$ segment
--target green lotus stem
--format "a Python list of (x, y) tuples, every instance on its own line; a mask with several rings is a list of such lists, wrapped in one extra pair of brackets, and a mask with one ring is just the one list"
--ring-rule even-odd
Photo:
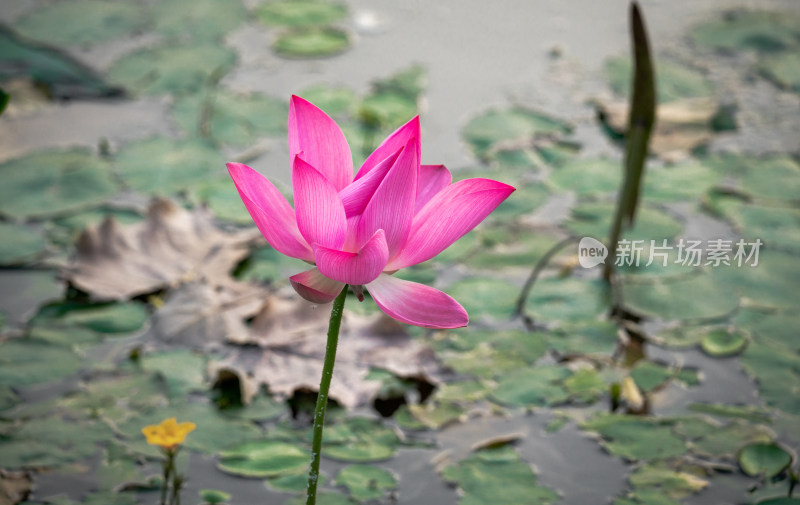
[(171, 505), (180, 505), (180, 488), (182, 487), (183, 479), (177, 472), (173, 472), (173, 485), (172, 494)]
[(161, 500), (159, 503), (162, 505), (167, 505), (167, 489), (169, 486), (169, 479), (170, 473), (172, 466), (171, 462), (173, 457), (170, 455), (170, 451), (166, 450), (165, 449), (164, 454), (167, 458), (164, 462), (164, 475), (163, 479), (161, 483)]
[(161, 492), (160, 505), (166, 505), (166, 501), (167, 495), (170, 479), (171, 473), (173, 469), (173, 453), (170, 449), (165, 449), (164, 452), (166, 459), (163, 466), (163, 480), (161, 488)]
[(319, 469), (321, 456), (323, 429), (328, 397), (334, 366), (340, 328), (344, 305), (348, 289), (346, 284), (333, 303), (330, 319), (322, 374), (314, 417), (311, 465), (308, 478), (307, 497), (306, 505), (316, 505), (317, 486), (319, 478)]

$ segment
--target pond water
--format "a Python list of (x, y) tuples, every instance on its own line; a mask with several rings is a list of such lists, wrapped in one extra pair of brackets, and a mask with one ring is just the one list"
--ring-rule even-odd
[[(519, 188), (488, 220), (437, 258), (397, 275), (443, 289), (468, 308), (471, 327), (443, 333), (396, 326), (382, 319), (373, 302), (349, 299), (332, 395), (338, 403), (327, 428), (322, 503), (460, 504), (550, 503), (568, 505), (754, 504), (789, 493), (786, 467), (763, 461), (769, 479), (742, 468), (740, 450), (766, 443), (778, 460), (800, 448), (800, 346), (798, 338), (800, 191), (800, 9), (793, 0), (642, 2), (658, 72), (659, 117), (636, 225), (624, 238), (643, 241), (642, 259), (665, 239), (670, 246), (667, 266), (637, 264), (621, 268), (613, 294), (600, 280), (600, 269), (579, 267), (577, 237), (606, 238), (621, 177), (620, 128), (630, 74), (627, 1), (593, 2), (365, 1), (151, 0), (134, 3), (111, 0), (19, 1), (0, 4), (1, 35), (0, 80), (12, 99), (0, 122), (0, 464), (0, 477), (0, 504), (156, 503), (159, 452), (146, 445), (140, 429), (170, 416), (198, 424), (178, 462), (187, 477), (183, 503), (198, 503), (200, 489), (225, 490), (232, 505), (301, 503), (303, 466), (296, 455), (310, 446), (302, 399), (314, 396), (328, 308), (300, 303), (285, 278), (304, 269), (260, 242), (224, 168), (225, 160), (245, 161), (290, 194), (286, 124), (289, 97), (296, 93), (323, 107), (344, 128), (357, 166), (382, 138), (416, 113), (421, 114), (423, 163), (445, 163), (456, 178), (490, 177)], [(553, 255), (517, 316), (513, 306), (530, 271), (554, 245), (570, 235), (577, 240)], [(682, 263), (677, 244), (692, 239), (706, 247), (699, 265)], [(739, 240), (762, 246), (740, 267), (734, 254)], [(727, 239), (728, 265), (711, 262), (710, 249)], [(389, 470), (388, 485), (368, 473), (360, 464)], [(118, 223), (81, 236), (84, 227), (95, 230), (109, 213)], [(268, 456), (241, 447), (257, 442)], [(92, 257), (91, 239), (104, 251)]]

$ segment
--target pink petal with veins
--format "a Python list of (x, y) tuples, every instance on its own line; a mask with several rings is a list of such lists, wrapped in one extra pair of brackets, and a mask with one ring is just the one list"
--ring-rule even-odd
[(452, 176), (448, 169), (443, 165), (421, 165), (420, 170), (417, 197), (415, 207), (415, 214), (417, 214), (432, 197), (450, 185), (452, 181)]
[(304, 159), (326, 177), (337, 191), (341, 190), (352, 181), (353, 173), (352, 157), (349, 146), (345, 137), (338, 125), (323, 111), (304, 99), (293, 95), (290, 102), (288, 125), (288, 135), (290, 159), (294, 159), (301, 151)]
[(468, 326), (468, 315), (464, 308), (455, 300), (445, 293), (429, 286), (396, 278), (387, 274), (383, 274), (366, 286), (370, 294), (382, 311), (391, 317), (402, 322), (418, 326), (433, 328), (454, 328)]
[(321, 274), (317, 268), (315, 268), (295, 275), (290, 277), (290, 281), (293, 287), (298, 294), (305, 299), (313, 303), (321, 304), (330, 302), (335, 299), (345, 286), (345, 284), (326, 277)]
[(378, 230), (364, 245), (357, 253), (343, 251), (319, 246), (315, 247), (315, 261), (320, 272), (325, 276), (340, 282), (356, 285), (365, 284), (372, 281), (380, 275), (388, 260), (389, 255), (384, 230)]
[(368, 203), (390, 169), (394, 164), (402, 147), (377, 165), (366, 175), (350, 184), (339, 192), (341, 198), (348, 218), (355, 215), (361, 214)]
[(419, 167), (417, 152), (418, 139), (414, 138), (406, 145), (372, 197), (363, 212), (356, 231), (357, 243), (362, 243), (380, 229), (384, 230), (390, 258), (394, 257), (403, 246), (409, 234), (414, 213)]
[[(399, 128), (385, 139), (374, 152), (370, 154), (364, 162), (353, 180), (358, 180), (363, 177), (390, 155), (407, 145), (412, 138), (420, 139), (420, 127), (419, 116), (416, 116)], [(415, 145), (417, 150), (416, 154), (417, 160), (421, 160), (420, 144)]]
[(399, 255), (391, 260), (387, 266), (386, 271), (396, 270), (431, 259), (476, 226), (514, 191), (513, 187), (496, 181), (485, 179), (467, 179), (455, 183), (436, 194), (420, 211), (414, 218), (408, 239)]
[(313, 261), (313, 252), (308, 244), (299, 231), (295, 217), (295, 212), (275, 186), (261, 174), (250, 167), (240, 163), (227, 163), (228, 171), (248, 211), (262, 234), (270, 245), (282, 254), (307, 261)]
[(292, 166), (292, 176), (295, 211), (298, 229), (307, 242), (313, 246), (318, 245), (334, 249), (341, 249), (347, 234), (347, 222), (343, 205), (334, 186), (330, 183), (326, 177), (297, 155)]

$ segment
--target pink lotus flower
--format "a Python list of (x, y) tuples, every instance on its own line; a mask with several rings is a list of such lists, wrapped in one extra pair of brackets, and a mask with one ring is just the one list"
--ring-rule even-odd
[(330, 303), (348, 283), (360, 297), (364, 286), (382, 311), (397, 320), (413, 325), (437, 328), (454, 328), (468, 325), (468, 316), (464, 308), (447, 294), (428, 286), (396, 278), (392, 274), (400, 269), (429, 260), (471, 230), (514, 191), (513, 187), (496, 181), (478, 178), (452, 183), (451, 173), (443, 165), (420, 165), (420, 118), (415, 117), (388, 137), (366, 160), (354, 178), (351, 152), (342, 131), (330, 117), (306, 100), (293, 95), (289, 113), (289, 148), (292, 161), (292, 180), (295, 209), (291, 207), (281, 193), (265, 177), (242, 163), (227, 163), (228, 170), (246, 207), (266, 240), (280, 253), (317, 265), (312, 269), (292, 276), (290, 280), (295, 290), (304, 298), (315, 303)]

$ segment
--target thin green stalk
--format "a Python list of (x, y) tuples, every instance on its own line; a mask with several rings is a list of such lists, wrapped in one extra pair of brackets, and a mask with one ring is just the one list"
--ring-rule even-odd
[(346, 284), (341, 292), (334, 301), (330, 318), (323, 369), (314, 417), (311, 466), (309, 472), (306, 505), (315, 505), (316, 501), (320, 462), (324, 420), (326, 412), (328, 396), (333, 372), (343, 310), (348, 288)]
[(609, 253), (604, 269), (604, 279), (609, 283), (614, 270), (617, 244), (624, 231), (633, 227), (640, 194), (641, 183), (643, 178), (649, 143), (656, 116), (656, 104), (655, 73), (645, 23), (636, 1), (631, 3), (630, 16), (633, 57), (633, 74), (627, 135), (626, 133), (625, 174), (622, 188), (618, 198), (617, 206), (609, 238)]
[(172, 469), (172, 458), (170, 449), (165, 449), (164, 451), (166, 458), (164, 462), (163, 469), (163, 480), (162, 484), (161, 491), (160, 505), (166, 505), (166, 501), (168, 488)]
[(175, 465), (177, 454), (179, 447), (176, 447), (172, 450), (170, 450), (170, 465), (172, 476), (172, 492), (170, 500), (170, 505), (180, 505), (180, 488), (182, 485), (182, 479), (178, 473)]

